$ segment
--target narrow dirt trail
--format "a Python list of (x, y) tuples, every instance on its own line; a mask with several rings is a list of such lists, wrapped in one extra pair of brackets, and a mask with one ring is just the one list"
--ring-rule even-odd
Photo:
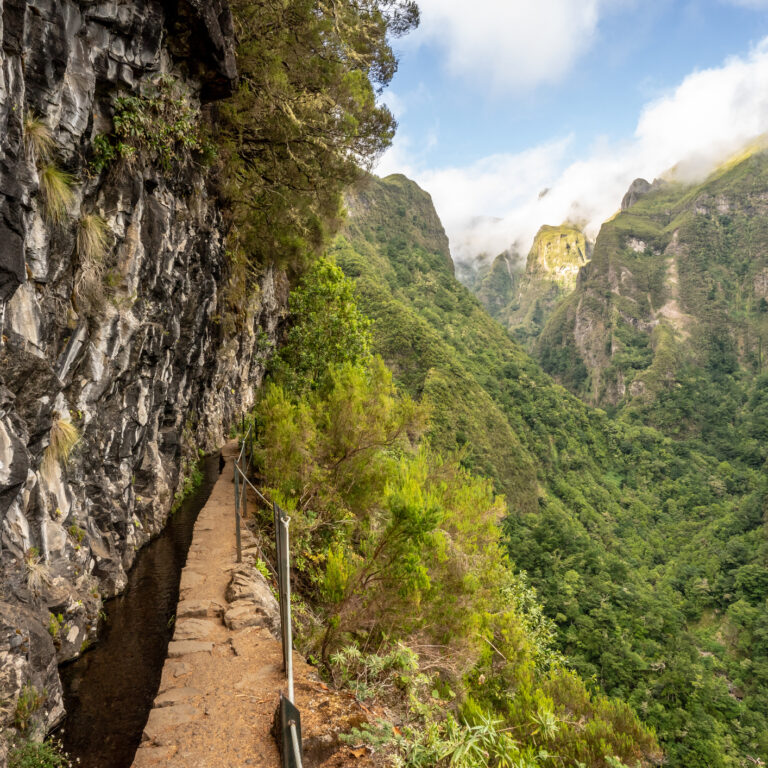
[(225, 594), (235, 566), (235, 544), (232, 455), (237, 446), (230, 444), (224, 448), (226, 465), (196, 523), (187, 562), (182, 572), (175, 630), (163, 670), (159, 692), (145, 728), (143, 741), (133, 762), (136, 768), (159, 765), (210, 768), (237, 766), (279, 766), (279, 753), (269, 732), (279, 692), (284, 685), (280, 645), (266, 627), (248, 627), (234, 631), (228, 629), (221, 620), (227, 605)]
[[(285, 690), (281, 644), (270, 631), (268, 621), (255, 604), (242, 600), (228, 604), (226, 591), (236, 570), (233, 477), (233, 458), (238, 446), (232, 441), (221, 451), (227, 462), (196, 522), (187, 562), (182, 572), (174, 635), (169, 647), (158, 692), (133, 763), (133, 768), (164, 766), (171, 768), (238, 768), (242, 766), (276, 768), (281, 764), (278, 749), (270, 732), (281, 689)], [(296, 702), (302, 711), (305, 766), (343, 766), (352, 757), (337, 736), (366, 720), (366, 710), (348, 694), (329, 690), (299, 655), (294, 653)], [(250, 533), (243, 531), (244, 562), (252, 561), (256, 552), (247, 550), (253, 541)], [(353, 763), (361, 768), (369, 761), (356, 759)]]

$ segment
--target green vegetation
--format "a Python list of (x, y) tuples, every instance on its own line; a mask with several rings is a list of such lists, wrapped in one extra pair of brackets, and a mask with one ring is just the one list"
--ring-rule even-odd
[(272, 364), (272, 376), (292, 389), (301, 392), (321, 383), (323, 374), (330, 366), (367, 359), (370, 353), (370, 321), (360, 313), (354, 300), (352, 285), (337, 266), (325, 259), (318, 259), (291, 293), (289, 310), (295, 320), (286, 333), (283, 343)]
[(85, 537), (86, 532), (76, 524), (72, 524), (67, 529), (69, 534), (75, 541), (78, 546), (81, 544)]
[[(360, 174), (391, 141), (395, 119), (375, 98), (396, 70), (388, 37), (413, 27), (418, 12), (406, 1), (234, 0), (241, 81), (211, 132), (219, 160), (212, 175), (227, 209), (229, 265), (219, 320), (227, 333), (240, 329), (260, 273), (268, 266), (284, 267), (295, 286), (284, 341), (253, 416), (258, 428), (257, 466), (265, 487), (291, 515), (294, 574), (301, 598), (299, 643), (337, 683), (385, 702), (397, 723), (379, 722), (354, 735), (407, 766), (645, 767), (665, 761), (675, 768), (736, 768), (768, 761), (767, 545), (765, 537), (768, 381), (763, 352), (768, 328), (768, 231), (764, 220), (768, 162), (758, 153), (734, 163), (697, 188), (663, 185), (603, 227), (586, 279), (569, 295), (568, 275), (590, 255), (578, 231), (544, 230), (522, 278), (499, 259), (480, 285), (499, 312), (514, 320), (555, 383), (455, 279), (446, 237), (427, 195), (401, 175), (379, 180)], [(118, 161), (155, 165), (166, 176), (207, 161), (212, 153), (196, 107), (180, 83), (162, 76), (137, 95), (116, 98), (113, 132), (95, 140), (93, 165), (100, 172)], [(73, 200), (70, 178), (54, 165), (45, 125), (28, 118), (24, 149), (39, 167), (48, 218), (62, 223)], [(103, 263), (106, 233), (95, 220), (81, 222), (77, 238), (81, 265)], [(79, 434), (65, 418), (54, 423), (45, 466), (65, 461)], [(37, 552), (26, 556), (28, 586), (39, 593), (50, 576)], [(184, 463), (173, 509), (198, 482), (193, 460)], [(343, 223), (341, 194), (347, 189), (350, 217), (326, 258), (319, 258)], [(592, 409), (572, 393), (610, 410)]]
[[(347, 354), (342, 360), (333, 344), (315, 349), (316, 326), (336, 328), (343, 317), (359, 317), (348, 281), (323, 260), (302, 279), (291, 306), (303, 308), (293, 319), (288, 344), (274, 366), (279, 378), (263, 388), (255, 416), (259, 439), (255, 462), (266, 490), (290, 513), (295, 583), (307, 605), (300, 613), (299, 642), (304, 652), (317, 657), (336, 683), (349, 685), (360, 697), (377, 697), (397, 711), (403, 727), (385, 724), (360, 736), (390, 753), (399, 765), (525, 765), (546, 768), (567, 764), (648, 766), (661, 758), (655, 739), (625, 703), (589, 692), (582, 681), (567, 669), (553, 645), (555, 626), (543, 613), (524, 577), (514, 574), (506, 554), (499, 522), (507, 512), (503, 498), (495, 493), (490, 482), (474, 475), (454, 457), (444, 457), (421, 437), (429, 428), (429, 404), (420, 405), (397, 387), (382, 359), (368, 354), (368, 323), (358, 322), (347, 330)], [(292, 361), (300, 365), (302, 376), (294, 381), (287, 376)], [(266, 509), (260, 524), (269, 526), (272, 516)], [(308, 299), (333, 296), (333, 302)]]
[(47, 698), (47, 693), (44, 689), (41, 693), (28, 681), (22, 688), (19, 694), (14, 711), (14, 715), (13, 719), (14, 725), (21, 733), (25, 733), (28, 729), (34, 714), (44, 705)]
[[(396, 374), (396, 380), (414, 399), (431, 404), (431, 420), (426, 433), (433, 451), (456, 456), (463, 466), (490, 479), (506, 496), (509, 513), (504, 522), (507, 549), (514, 569), (526, 571), (556, 629), (556, 645), (584, 680), (609, 694), (622, 697), (657, 731), (671, 766), (738, 766), (749, 757), (768, 758), (768, 707), (760, 635), (763, 610), (759, 595), (765, 554), (761, 520), (768, 498), (766, 479), (747, 465), (723, 461), (698, 443), (676, 442), (641, 424), (612, 420), (605, 412), (589, 408), (551, 381), (455, 280), (442, 252), (442, 238), (430, 228), (431, 205), (412, 183), (398, 176), (375, 181), (350, 201), (351, 221), (332, 249), (338, 264), (356, 281), (361, 308), (373, 318), (373, 351), (381, 355)], [(398, 198), (407, 213), (398, 215)]]
[(376, 103), (376, 93), (392, 78), (397, 65), (386, 35), (403, 34), (418, 22), (418, 12), (411, 0), (338, 0), (330, 4), (304, 0), (235, 0), (231, 5), (238, 27), (238, 68), (240, 77), (237, 92), (222, 109), (218, 138), (224, 166), (219, 178), (235, 222), (231, 245), (259, 264), (275, 262), (300, 268), (310, 254), (320, 252), (327, 232), (339, 224), (342, 191), (391, 141), (395, 123), (387, 108)]
[(192, 103), (190, 94), (181, 82), (168, 75), (162, 74), (143, 84), (139, 95), (118, 95), (113, 100), (113, 134), (97, 136), (93, 143), (94, 153), (92, 165), (98, 173), (118, 159), (130, 164), (139, 160), (156, 166), (165, 173), (177, 173), (192, 161), (207, 162), (215, 153), (215, 147), (206, 135), (198, 107)]
[(25, 741), (12, 747), (8, 757), (8, 768), (72, 768), (73, 764), (64, 750), (60, 742), (55, 739), (50, 739), (40, 743), (29, 741)]
[(567, 223), (558, 227), (542, 226), (536, 236), (523, 272), (514, 254), (503, 253), (496, 258), (485, 272), (478, 274), (472, 289), (488, 312), (504, 326), (510, 329), (517, 340), (527, 348), (537, 339), (560, 299), (574, 290), (579, 269), (587, 263), (591, 256), (591, 248), (584, 235), (577, 227)]
[[(546, 369), (583, 398), (621, 413), (629, 421), (653, 425), (676, 439), (694, 439), (703, 451), (712, 452), (723, 460), (736, 460), (756, 468), (762, 466), (768, 455), (752, 424), (753, 410), (759, 400), (768, 318), (763, 310), (768, 289), (768, 230), (764, 222), (762, 197), (768, 178), (768, 154), (753, 148), (694, 187), (671, 182), (661, 184), (602, 227), (596, 243), (592, 265), (574, 294), (564, 301), (545, 328), (537, 344), (537, 353)], [(575, 362), (586, 373), (577, 381), (569, 374)], [(578, 340), (575, 333), (577, 308), (581, 318)]]
[(51, 613), (49, 616), (48, 630), (55, 643), (60, 643), (60, 636), (62, 629), (66, 627), (67, 624), (62, 613), (56, 614)]
[(195, 457), (185, 457), (182, 461), (177, 489), (174, 495), (173, 502), (171, 509), (171, 514), (175, 513), (180, 507), (184, 500), (192, 494), (201, 484), (204, 476), (200, 463)]

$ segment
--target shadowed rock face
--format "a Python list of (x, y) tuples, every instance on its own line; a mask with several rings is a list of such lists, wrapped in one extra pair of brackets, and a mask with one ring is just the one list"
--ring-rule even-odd
[[(80, 653), (84, 642), (94, 637), (101, 598), (121, 590), (137, 549), (163, 526), (177, 489), (182, 458), (219, 444), (232, 418), (250, 405), (288, 296), (284, 275), (266, 269), (258, 298), (241, 310), (239, 331), (226, 334), (222, 328), (222, 289), (228, 277), (222, 221), (201, 169), (190, 166), (167, 177), (140, 162), (98, 174), (88, 167), (93, 137), (111, 129), (111, 96), (118, 90), (135, 93), (144, 79), (165, 71), (182, 80), (200, 103), (228, 94), (235, 77), (231, 15), (226, 2), (138, 0), (129, 3), (64, 0), (0, 0), (0, 457), (0, 700), (10, 703), (0, 714), (1, 730), (26, 681), (49, 694), (31, 726), (41, 733), (62, 716), (57, 663)], [(24, 150), (23, 129), (28, 112), (46, 122), (56, 143), (58, 165), (76, 179), (66, 222), (55, 226), (45, 218), (37, 169)], [(107, 222), (110, 244), (103, 280), (105, 292), (95, 309), (78, 302), (76, 286), (84, 271), (76, 247), (78, 219), (86, 213), (95, 213)], [(53, 461), (42, 471), (44, 454), (58, 420), (70, 420), (81, 436), (68, 460)], [(51, 612), (62, 617), (59, 629), (48, 630)]]
[(638, 200), (652, 189), (652, 185), (644, 179), (638, 178), (633, 181), (623, 198), (621, 204), (621, 210), (626, 211), (635, 204)]

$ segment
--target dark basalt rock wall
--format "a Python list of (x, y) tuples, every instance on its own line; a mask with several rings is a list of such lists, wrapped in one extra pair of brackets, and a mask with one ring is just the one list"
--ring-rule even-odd
[[(94, 2), (87, 0), (0, 0), (0, 455), (0, 703), (0, 730), (9, 724), (25, 683), (47, 693), (45, 703), (33, 716), (32, 731), (42, 734), (63, 715), (57, 663), (77, 655), (94, 636), (101, 599), (120, 590), (137, 550), (164, 525), (180, 482), (180, 467), (198, 450), (220, 446), (231, 421), (250, 405), (286, 304), (287, 288), (283, 275), (266, 269), (257, 296), (239, 310), (238, 330), (225, 332), (222, 292), (228, 277), (222, 220), (202, 169), (192, 166), (168, 176), (145, 164), (122, 165), (98, 174), (89, 165), (93, 137), (111, 129), (111, 96), (118, 90), (137, 92), (143, 80), (162, 71), (182, 80), (202, 106), (230, 92), (235, 76), (231, 17), (226, 2), (138, 0), (131, 2)], [(24, 118), (30, 112), (44, 119), (56, 142), (59, 165), (75, 178), (75, 198), (62, 225), (46, 220), (37, 170), (24, 148)], [(110, 239), (105, 294), (96, 312), (77, 301), (76, 281), (83, 277), (76, 246), (78, 218), (92, 212), (106, 220)], [(41, 465), (56, 421), (69, 419), (81, 436), (68, 460)], [(0, 732), (0, 766), (5, 740)]]

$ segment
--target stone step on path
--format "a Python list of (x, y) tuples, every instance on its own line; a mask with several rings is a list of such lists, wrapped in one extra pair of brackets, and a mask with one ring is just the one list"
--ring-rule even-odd
[[(174, 632), (162, 673), (161, 682), (133, 763), (133, 768), (245, 768), (278, 768), (281, 760), (271, 730), (280, 692), (286, 688), (279, 631), (279, 608), (265, 579), (251, 564), (259, 555), (252, 535), (243, 528), (244, 564), (236, 564), (233, 477), (233, 458), (237, 448), (233, 441), (222, 451), (227, 463), (196, 523), (187, 562), (182, 572)], [(295, 700), (301, 711), (305, 768), (366, 768), (380, 764), (373, 755), (363, 756), (341, 743), (339, 736), (368, 721), (372, 713), (349, 694), (329, 689), (299, 655), (294, 653)]]

